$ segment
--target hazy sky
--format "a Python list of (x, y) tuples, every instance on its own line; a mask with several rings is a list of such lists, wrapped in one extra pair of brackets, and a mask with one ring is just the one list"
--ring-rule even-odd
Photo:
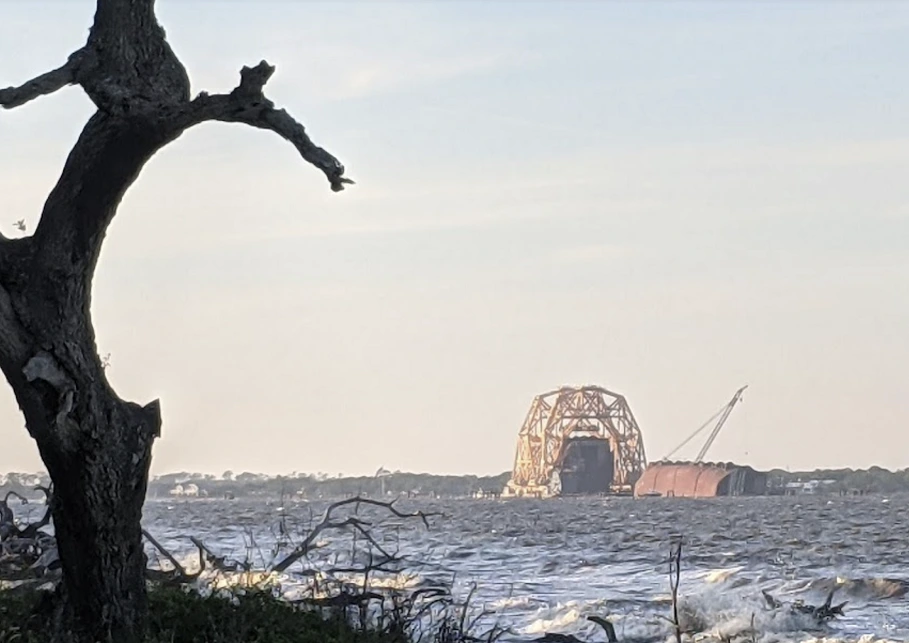
[[(339, 156), (358, 185), (339, 195), (278, 136), (237, 125), (211, 124), (190, 132), (154, 159), (125, 200), (107, 238), (95, 281), (94, 310), (100, 352), (111, 354), (110, 378), (122, 396), (141, 402), (160, 396), (165, 420), (152, 470), (372, 473), (378, 468), (439, 472), (498, 472), (512, 467), (518, 429), (533, 395), (564, 384), (597, 383), (625, 394), (643, 430), (650, 459), (662, 457), (747, 383), (751, 386), (708, 456), (766, 467), (909, 466), (909, 83), (909, 4), (893, 2), (715, 3), (549, 2), (203, 2), (159, 0), (159, 14), (198, 91), (230, 91), (242, 66), (266, 59), (278, 67), (266, 93), (305, 123), (313, 139)], [(0, 116), (0, 230), (11, 236), (20, 217), (33, 229), (43, 202), (92, 106), (77, 87)], [(58, 65), (86, 38), (94, 0), (0, 2), (0, 86), (15, 84)], [(37, 470), (41, 465), (9, 389), (2, 386), (0, 470)]]

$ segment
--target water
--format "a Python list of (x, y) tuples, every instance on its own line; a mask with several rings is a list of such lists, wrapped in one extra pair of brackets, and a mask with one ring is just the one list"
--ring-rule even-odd
[[(683, 613), (691, 615), (707, 634), (745, 635), (754, 623), (756, 641), (909, 641), (909, 607), (905, 526), (909, 523), (909, 496), (905, 496), (848, 498), (802, 497), (692, 500), (675, 499), (429, 500), (399, 500), (398, 509), (444, 513), (431, 518), (429, 530), (418, 521), (398, 519), (380, 522), (381, 513), (366, 511), (383, 546), (408, 556), (414, 576), (393, 581), (412, 586), (452, 578), (463, 594), (471, 581), (478, 585), (472, 604), (492, 612), (484, 619), (510, 627), (516, 638), (533, 639), (545, 632), (571, 633), (590, 641), (606, 640), (602, 630), (585, 619), (589, 615), (610, 616), (621, 638), (666, 638), (671, 630), (662, 617), (669, 616), (668, 555), (672, 536), (684, 537), (681, 588)], [(169, 548), (187, 557), (194, 551), (186, 536), (195, 535), (217, 553), (268, 563), (274, 543), (282, 537), (277, 525), (283, 515), (288, 532), (301, 534), (327, 503), (200, 500), (150, 500), (146, 507), (146, 528)], [(788, 604), (797, 599), (820, 605), (831, 588), (839, 586), (834, 602), (849, 601), (843, 617), (819, 628), (809, 618), (767, 610), (761, 595), (762, 588)], [(315, 554), (314, 566), (331, 564), (351, 549), (349, 540), (332, 540)], [(305, 581), (291, 574), (283, 582), (289, 588)]]

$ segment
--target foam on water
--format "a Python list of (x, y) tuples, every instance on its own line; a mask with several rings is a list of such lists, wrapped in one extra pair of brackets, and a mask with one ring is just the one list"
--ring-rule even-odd
[[(397, 519), (383, 528), (380, 511), (368, 513), (383, 544), (408, 558), (403, 574), (376, 574), (373, 587), (404, 589), (435, 583), (454, 583), (458, 594), (465, 596), (476, 582), (472, 600), (477, 610), (489, 610), (488, 620), (507, 626), (523, 640), (547, 632), (571, 633), (591, 641), (604, 641), (604, 633), (587, 616), (609, 617), (625, 640), (669, 640), (667, 560), (670, 538), (681, 534), (685, 538), (680, 592), (683, 617), (698, 630), (697, 639), (741, 638), (766, 643), (871, 643), (909, 640), (909, 615), (902, 532), (909, 516), (909, 496), (890, 496), (887, 504), (871, 498), (777, 498), (686, 500), (649, 499), (402, 501), (399, 508), (443, 512), (444, 518), (435, 518), (431, 529)], [(150, 501), (146, 507), (146, 527), (170, 549), (193, 554), (187, 535), (198, 536), (215, 552), (266, 565), (276, 538), (274, 507), (248, 501)], [(760, 591), (766, 590), (787, 603), (800, 599), (818, 605), (834, 587), (837, 601), (849, 600), (845, 616), (821, 627), (804, 615), (768, 610)], [(351, 540), (327, 538), (307, 562), (311, 570), (350, 563)], [(284, 519), (290, 532), (303, 534), (327, 503), (283, 503)], [(311, 590), (313, 578), (293, 569), (279, 579), (282, 589), (299, 594)]]

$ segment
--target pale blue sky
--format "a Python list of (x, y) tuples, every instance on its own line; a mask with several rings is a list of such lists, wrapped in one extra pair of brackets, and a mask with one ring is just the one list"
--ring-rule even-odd
[[(198, 91), (226, 91), (236, 85), (239, 67), (266, 59), (278, 66), (267, 93), (306, 124), (313, 139), (339, 156), (358, 185), (338, 195), (278, 137), (238, 126), (210, 125), (188, 133), (155, 159), (128, 195), (110, 232), (96, 278), (95, 313), (101, 353), (112, 353), (111, 379), (123, 396), (140, 401), (161, 397), (165, 422), (153, 469), (372, 472), (379, 467), (437, 472), (497, 472), (511, 467), (517, 431), (533, 395), (567, 383), (597, 383), (626, 394), (642, 426), (649, 457), (659, 459), (747, 383), (751, 387), (709, 456), (762, 466), (909, 466), (909, 123), (909, 92), (904, 76), (909, 57), (909, 5), (903, 3), (463, 2), (202, 2), (159, 0), (159, 14)], [(73, 88), (0, 116), (0, 226), (8, 235), (23, 217), (32, 226), (91, 105)], [(92, 0), (45, 2), (0, 2), (0, 86), (11, 85), (59, 64), (84, 40), (93, 12)], [(0, 418), (6, 426), (0, 470), (38, 469), (39, 462), (8, 390), (0, 395)]]

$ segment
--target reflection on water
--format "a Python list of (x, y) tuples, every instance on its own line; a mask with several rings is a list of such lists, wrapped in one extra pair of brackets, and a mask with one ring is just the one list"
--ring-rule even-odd
[[(667, 558), (671, 536), (680, 535), (685, 539), (682, 585), (686, 612), (707, 624), (712, 631), (735, 633), (750, 627), (752, 616), (762, 641), (901, 641), (909, 639), (909, 615), (905, 526), (909, 517), (909, 496), (826, 499), (822, 497), (688, 500), (650, 499), (605, 499), (400, 501), (399, 509), (440, 512), (427, 531), (419, 522), (395, 519), (376, 528), (385, 546), (395, 548), (412, 561), (414, 573), (407, 583), (452, 578), (460, 585), (477, 582), (476, 601), (495, 613), (493, 617), (528, 639), (546, 631), (576, 634), (594, 641), (603, 639), (603, 633), (585, 619), (589, 614), (610, 615), (622, 637), (666, 636), (666, 625), (657, 615), (668, 615)], [(186, 536), (195, 535), (218, 553), (265, 562), (279, 533), (278, 522), (283, 513), (289, 532), (301, 534), (325, 508), (324, 502), (259, 503), (250, 501), (174, 500), (147, 502), (145, 526), (167, 546), (187, 556), (193, 549)], [(787, 603), (800, 598), (818, 605), (833, 586), (838, 586), (837, 601), (849, 600), (845, 616), (819, 631), (805, 619), (786, 612), (768, 612), (760, 595), (763, 588)], [(322, 563), (341, 552), (320, 550)]]

